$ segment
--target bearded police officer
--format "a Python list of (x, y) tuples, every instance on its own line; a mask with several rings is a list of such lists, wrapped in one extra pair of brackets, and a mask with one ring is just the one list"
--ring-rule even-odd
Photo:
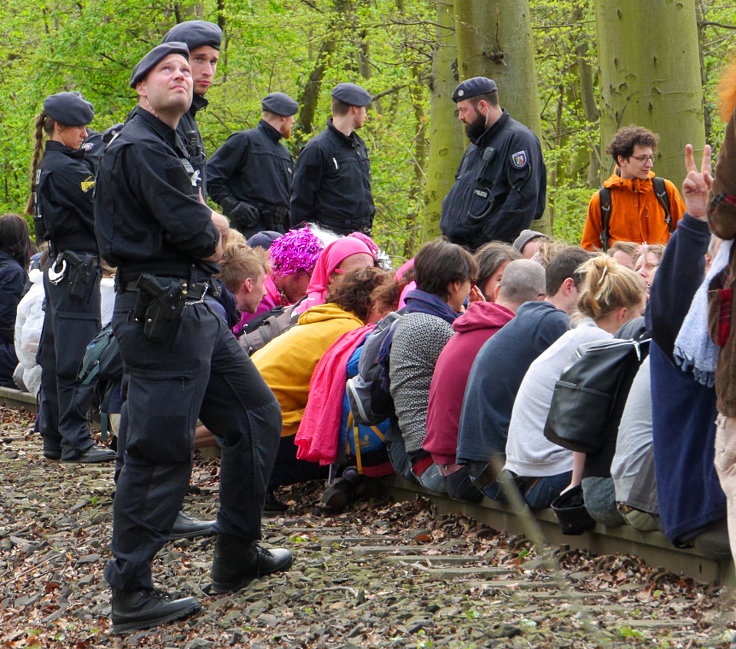
[(202, 138), (196, 120), (197, 112), (208, 107), (209, 101), (204, 97), (214, 80), (218, 63), (222, 37), (222, 30), (217, 24), (200, 20), (192, 20), (177, 24), (164, 37), (163, 42), (182, 42), (186, 44), (190, 53), (189, 58), (193, 82), (193, 100), (189, 110), (181, 117), (177, 129), (188, 151), (190, 163), (198, 174), (194, 177), (205, 198), (207, 189), (206, 179), (207, 173), (207, 160)]
[(260, 231), (267, 230), (284, 233), (290, 226), (289, 220), (293, 165), (292, 155), (279, 140), (290, 137), (298, 104), (285, 93), (276, 92), (268, 95), (262, 100), (262, 118), (255, 129), (245, 130), (232, 134), (208, 161), (208, 189), (213, 199), (220, 205), (235, 227), (248, 237)]
[(332, 116), (328, 121), (326, 129), (309, 141), (300, 154), (296, 166), (291, 206), (291, 221), (294, 226), (307, 221), (313, 221), (341, 235), (356, 231), (370, 234), (375, 210), (371, 189), (370, 168), (366, 145), (355, 131), (362, 127), (366, 117), (366, 107), (372, 102), (370, 93), (358, 85), (347, 83), (337, 84), (332, 93)]
[(181, 618), (198, 610), (199, 602), (192, 597), (172, 601), (152, 588), (151, 561), (166, 540), (190, 482), (196, 415), (223, 440), (220, 475), (220, 499), (211, 591), (218, 593), (236, 590), (255, 578), (290, 567), (293, 558), (287, 550), (266, 550), (258, 545), (265, 488), (278, 446), (281, 418), (277, 401), (223, 322), (211, 310), (212, 275), (222, 250), (220, 232), (228, 226), (226, 218), (211, 211), (200, 199), (195, 172), (176, 127), (192, 101), (192, 79), (186, 44), (171, 42), (154, 47), (134, 69), (130, 82), (140, 98), (120, 135), (110, 144), (101, 161), (95, 199), (97, 236), (102, 256), (119, 268), (113, 328), (128, 375), (128, 423), (124, 464), (118, 480), (113, 510), (112, 558), (104, 573), (113, 590), (112, 605), (113, 633), (124, 633)]
[(511, 243), (521, 231), (529, 227), (532, 220), (541, 217), (544, 210), (546, 197), (546, 171), (538, 138), (525, 126), (511, 118), (505, 110), (500, 108), (497, 85), (493, 80), (482, 77), (475, 77), (459, 83), (451, 98), (457, 105), (458, 117), (464, 124), (470, 142), (455, 178), (455, 183), (443, 201), (441, 224), (442, 233), (455, 243), (474, 249), (491, 240), (499, 240)]

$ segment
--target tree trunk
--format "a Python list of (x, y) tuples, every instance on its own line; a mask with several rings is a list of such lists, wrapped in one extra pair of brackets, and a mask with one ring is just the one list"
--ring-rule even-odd
[(454, 175), (462, 157), (464, 147), (462, 127), (454, 113), (455, 106), (451, 99), (452, 93), (458, 82), (457, 71), (457, 59), (454, 28), (454, 15), (453, 0), (437, 0), (437, 21), (436, 40), (433, 54), (432, 73), (430, 84), (431, 95), (429, 148), (425, 190), (425, 207), (421, 229), (421, 241), (427, 241), (440, 234), (439, 226), (442, 201), (454, 182)]
[[(684, 177), (683, 152), (685, 144), (690, 143), (698, 150), (702, 150), (705, 142), (703, 119), (703, 102), (698, 47), (698, 36), (695, 11), (695, 0), (619, 0), (614, 3), (607, 0), (596, 0), (596, 12), (602, 94), (601, 131), (603, 149), (619, 128), (634, 124), (648, 128), (660, 136), (654, 168), (655, 174), (669, 179), (679, 186)], [(610, 169), (609, 155), (603, 169)]]
[[(511, 116), (524, 124), (541, 139), (542, 133), (537, 79), (534, 56), (535, 49), (532, 37), (528, 0), (455, 0), (459, 75), (461, 79), (484, 76), (494, 79), (498, 85), (501, 106), (507, 109)], [(551, 221), (547, 210), (540, 221), (533, 222), (533, 228), (551, 233)]]

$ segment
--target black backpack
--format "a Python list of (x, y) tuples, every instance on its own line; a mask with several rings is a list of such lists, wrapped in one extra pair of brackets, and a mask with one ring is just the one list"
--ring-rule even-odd
[[(599, 192), (602, 225), (600, 237), (601, 248), (604, 252), (608, 250), (609, 230), (611, 214), (611, 196), (610, 189), (606, 187), (600, 187)], [(657, 199), (664, 211), (665, 215), (665, 221), (671, 235), (675, 229), (671, 217), (669, 196), (666, 191), (666, 186), (663, 178), (655, 176), (652, 180), (653, 188)]]
[(618, 426), (631, 385), (641, 363), (648, 353), (650, 338), (624, 340), (615, 339), (583, 344), (577, 350), (577, 360), (564, 371), (556, 383), (544, 430), (545, 437), (554, 443), (570, 450), (585, 453), (594, 453), (601, 448), (611, 427)]

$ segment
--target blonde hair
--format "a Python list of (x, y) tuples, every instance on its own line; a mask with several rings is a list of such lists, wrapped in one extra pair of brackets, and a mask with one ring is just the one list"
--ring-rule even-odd
[(610, 257), (604, 254), (598, 254), (580, 266), (579, 272), (585, 273), (582, 290), (577, 303), (577, 309), (583, 316), (587, 316), (596, 320), (606, 316), (615, 310), (622, 307), (633, 307), (641, 304), (646, 290), (646, 285), (642, 277), (630, 269), (618, 264)]
[(260, 248), (251, 248), (236, 239), (232, 241), (228, 241), (224, 248), (223, 258), (219, 263), (221, 270), (219, 277), (228, 290), (232, 293), (237, 293), (246, 279), (256, 280), (261, 273), (270, 273), (270, 268), (267, 252)]

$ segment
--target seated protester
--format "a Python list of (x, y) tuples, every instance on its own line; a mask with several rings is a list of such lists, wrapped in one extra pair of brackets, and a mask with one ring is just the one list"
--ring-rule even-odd
[(23, 294), (27, 278), (26, 270), (31, 256), (31, 247), (27, 224), (23, 218), (14, 214), (5, 214), (0, 217), (0, 386), (16, 388), (13, 377), (18, 361), (14, 346), (14, 333), (17, 308)]
[(505, 468), (516, 481), (527, 504), (533, 509), (545, 509), (566, 487), (580, 484), (585, 454), (575, 454), (576, 461), (573, 467), (573, 453), (547, 440), (544, 435), (544, 429), (556, 382), (564, 370), (575, 358), (576, 350), (581, 344), (609, 339), (626, 322), (641, 315), (645, 305), (645, 285), (643, 279), (630, 270), (619, 265), (611, 258), (601, 254), (585, 262), (583, 269), (586, 275), (576, 309), (582, 317), (576, 328), (565, 333), (532, 363), (521, 384), (513, 408), (508, 433)]
[[(632, 384), (620, 422), (614, 457), (610, 467), (619, 511), (628, 524), (641, 531), (651, 531), (659, 528), (657, 513), (656, 482), (653, 469), (652, 402), (650, 375), (650, 360), (648, 356), (642, 363)], [(641, 495), (647, 495), (650, 504), (641, 504)]]
[(361, 233), (353, 233), (347, 236), (337, 239), (326, 246), (317, 259), (307, 290), (307, 298), (296, 308), (297, 312), (301, 313), (314, 306), (324, 304), (330, 283), (337, 275), (356, 268), (377, 266), (378, 246), (367, 236)]
[(525, 302), (542, 300), (545, 296), (545, 271), (538, 263), (525, 259), (518, 259), (505, 266), (502, 281), (493, 288), (492, 302), (472, 302), (464, 313), (451, 324), (455, 332), (439, 355), (430, 386), (426, 428), (427, 432), (423, 445), (424, 450), (430, 453), (445, 479), (447, 492), (452, 498), (475, 501), (480, 500), (483, 494), (470, 481), (467, 466), (456, 464), (457, 437), (464, 392), (472, 364), (481, 346), (511, 320), (519, 307)]
[(469, 472), (476, 485), (492, 500), (498, 497), (498, 487), (495, 483), (495, 471), (488, 460), (495, 456), (501, 466), (505, 460), (505, 450), (509, 423), (515, 398), (522, 380), (531, 363), (569, 328), (569, 314), (575, 306), (584, 275), (579, 269), (592, 254), (571, 246), (558, 253), (545, 270), (546, 300), (542, 302), (533, 301), (521, 305), (512, 320), (482, 346), (473, 363), (465, 390), (458, 434), (457, 462), (469, 465)]
[(548, 236), (540, 232), (524, 228), (512, 243), (512, 247), (519, 252), (523, 258), (530, 259), (535, 255), (540, 248), (542, 244), (550, 240)]
[(537, 250), (531, 258), (534, 261), (545, 267), (555, 258), (557, 254), (569, 246), (564, 242), (556, 240), (548, 240), (542, 242)]
[(660, 244), (645, 245), (638, 247), (634, 269), (639, 275), (643, 277), (648, 288), (648, 295), (658, 267), (664, 254), (665, 246)]
[(266, 292), (264, 285), (270, 269), (267, 252), (261, 248), (252, 248), (245, 244), (238, 241), (228, 241), (223, 250), (223, 258), (219, 263), (221, 271), (218, 277), (234, 298), (236, 307), (240, 312), (252, 314), (258, 309)]
[[(707, 191), (700, 195), (687, 189), (688, 178), (683, 182), (683, 196), (687, 210), (667, 245), (652, 286), (646, 316), (648, 329), (653, 337), (650, 347), (654, 459), (658, 492), (664, 496), (659, 499), (659, 512), (662, 531), (675, 546), (687, 546), (698, 542), (698, 536), (721, 523), (726, 514), (726, 501), (714, 467), (714, 451), (716, 435), (716, 393), (713, 387), (697, 381), (691, 369), (684, 370), (675, 365), (675, 357), (686, 358), (699, 370), (696, 356), (689, 353), (687, 340), (681, 337), (695, 328), (682, 325), (705, 275), (706, 253), (710, 239), (707, 218)], [(686, 156), (695, 168), (690, 149)]]
[(279, 306), (287, 306), (295, 303), (305, 296), (317, 260), (324, 246), (320, 238), (314, 235), (308, 227), (291, 230), (271, 243), (268, 249), (271, 266), (271, 272), (267, 275), (264, 283), (265, 295), (254, 312), (243, 312), (240, 321), (233, 331), (236, 336), (240, 336), (248, 323), (255, 318)]
[(387, 437), (389, 456), (396, 472), (407, 479), (416, 480), (426, 488), (438, 492), (444, 492), (444, 478), (422, 446), (426, 433), (426, 421), (430, 384), (439, 354), (453, 333), (452, 324), (461, 313), (464, 301), (468, 298), (477, 270), (477, 263), (466, 250), (443, 239), (437, 239), (424, 245), (415, 257), (414, 267), (417, 289), (407, 294), (405, 313), (397, 322), (393, 331), (389, 360), (390, 392), (394, 402), (397, 421), (392, 422), (391, 434)]
[[(364, 326), (370, 318), (372, 311), (371, 294), (376, 287), (390, 280), (386, 273), (376, 268), (357, 268), (336, 278), (329, 287), (326, 303), (316, 306), (300, 315), (299, 324), (280, 335), (250, 357), (279, 402), (282, 412), (281, 444), (269, 485), (270, 494), (278, 486), (327, 476), (327, 468), (310, 462), (297, 460), (294, 439), (307, 403), (311, 378), (317, 364), (324, 353), (342, 334)], [(272, 512), (278, 508), (278, 503), (266, 501)]]
[(509, 263), (523, 256), (513, 247), (503, 242), (495, 241), (490, 241), (479, 248), (474, 255), (479, 268), (477, 282), (477, 286), (486, 301), (494, 302), (496, 287), (500, 284), (504, 270)]
[(259, 247), (267, 251), (269, 250), (274, 241), (283, 236), (283, 234), (272, 230), (265, 230), (256, 233), (249, 237), (246, 242), (248, 246), (252, 248)]
[(633, 270), (635, 266), (636, 261), (639, 254), (640, 244), (626, 241), (617, 241), (612, 245), (611, 245), (605, 253), (610, 256), (618, 263), (623, 265)]

